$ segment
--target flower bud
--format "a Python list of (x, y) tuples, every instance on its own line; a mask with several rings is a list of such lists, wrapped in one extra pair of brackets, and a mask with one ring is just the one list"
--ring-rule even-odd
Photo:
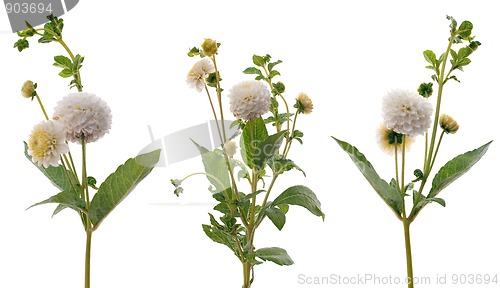
[(224, 144), (224, 150), (227, 156), (229, 157), (233, 157), (236, 153), (237, 147), (235, 142), (233, 141), (229, 141)]
[(441, 127), (445, 132), (449, 134), (451, 133), (452, 134), (456, 133), (459, 128), (459, 126), (457, 122), (450, 116), (445, 114), (442, 114), (440, 117), (439, 122)]
[(313, 105), (312, 101), (308, 96), (308, 95), (304, 93), (300, 93), (297, 97), (296, 99), (297, 101), (294, 107), (297, 108), (299, 113), (309, 114), (311, 113), (313, 109)]
[(32, 81), (28, 80), (23, 85), (21, 91), (23, 97), (26, 98), (30, 98), (36, 95), (34, 95), (34, 94), (36, 87), (36, 83), (35, 85)]
[(201, 45), (203, 52), (206, 56), (211, 57), (216, 54), (218, 50), (218, 46), (216, 41), (208, 38), (205, 38), (205, 40)]

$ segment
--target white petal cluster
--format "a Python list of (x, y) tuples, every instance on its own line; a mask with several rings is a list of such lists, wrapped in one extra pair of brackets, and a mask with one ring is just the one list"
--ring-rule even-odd
[(69, 148), (66, 142), (66, 134), (63, 125), (57, 121), (43, 121), (34, 127), (28, 141), (28, 154), (32, 156), (32, 160), (38, 165), (47, 168), (50, 166), (59, 166), (60, 156), (68, 152)]
[(230, 110), (234, 116), (240, 119), (249, 120), (257, 118), (269, 111), (271, 98), (270, 92), (265, 83), (254, 80), (248, 80), (240, 83), (232, 87), (228, 96), (230, 99)]
[(107, 133), (108, 133), (111, 127), (112, 117), (109, 106), (100, 98), (93, 94), (84, 92), (70, 94), (57, 103), (53, 119), (61, 122), (65, 127), (67, 140), (76, 143), (81, 143), (82, 135), (87, 143), (95, 142)]
[(429, 101), (415, 92), (408, 90), (397, 89), (391, 91), (383, 98), (382, 113), (384, 124), (388, 130), (392, 130), (400, 134), (404, 134), (412, 137), (424, 134), (429, 128), (431, 124), (431, 118), (433, 111), (433, 107)]
[(195, 63), (191, 70), (188, 73), (186, 82), (191, 88), (195, 88), (198, 92), (202, 92), (205, 86), (205, 81), (210, 73), (214, 73), (215, 69), (212, 61), (208, 58), (204, 58), (199, 61)]

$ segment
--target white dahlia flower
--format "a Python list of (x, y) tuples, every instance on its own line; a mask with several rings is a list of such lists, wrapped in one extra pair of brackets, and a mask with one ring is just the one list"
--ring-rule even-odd
[(28, 141), (28, 154), (32, 156), (32, 160), (38, 165), (47, 168), (50, 166), (58, 166), (59, 164), (60, 156), (68, 152), (69, 148), (66, 142), (66, 133), (63, 125), (57, 121), (52, 121), (50, 120), (41, 122), (34, 127)]
[(111, 127), (112, 117), (109, 106), (101, 99), (93, 94), (84, 92), (70, 94), (57, 103), (53, 119), (61, 121), (65, 125), (67, 141), (68, 140), (75, 143), (81, 143), (81, 138), (83, 137), (87, 143), (95, 142), (107, 133)]
[(412, 137), (424, 134), (429, 129), (431, 122), (431, 117), (433, 112), (433, 108), (430, 102), (425, 98), (421, 96), (416, 92), (407, 90), (398, 89), (390, 91), (383, 99), (382, 112), (384, 123), (387, 129), (392, 130), (400, 134), (404, 134)]
[(232, 87), (228, 96), (230, 99), (230, 110), (234, 115), (236, 117), (240, 119), (249, 120), (257, 118), (269, 111), (271, 98), (270, 92), (265, 83), (254, 80), (248, 80), (240, 83)]
[(202, 92), (205, 86), (205, 81), (210, 73), (214, 73), (215, 69), (212, 61), (208, 58), (204, 58), (199, 61), (195, 63), (189, 73), (188, 73), (186, 82), (191, 88), (195, 88), (198, 92)]

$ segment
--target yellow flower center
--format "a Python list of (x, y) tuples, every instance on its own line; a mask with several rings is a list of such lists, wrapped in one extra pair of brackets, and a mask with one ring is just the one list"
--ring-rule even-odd
[(33, 156), (35, 157), (42, 158), (51, 150), (52, 145), (56, 145), (57, 141), (56, 139), (52, 139), (49, 134), (45, 131), (36, 131), (32, 133), (32, 134), (28, 144)]

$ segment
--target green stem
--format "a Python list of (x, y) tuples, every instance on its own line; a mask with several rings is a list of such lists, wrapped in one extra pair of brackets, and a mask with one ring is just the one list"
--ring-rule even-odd
[(43, 105), (39, 96), (38, 93), (35, 93), (35, 96), (39, 104), (39, 106), (40, 106), (46, 120), (50, 120), (49, 119), (48, 115), (44, 107), (44, 105)]
[(251, 286), (251, 264), (248, 262), (243, 262), (243, 267), (244, 283), (242, 287), (243, 288), (250, 288)]
[[(90, 288), (90, 269), (91, 247), (91, 240), (93, 229), (91, 221), (89, 215), (86, 215), (86, 242), (85, 267), (85, 288)], [(84, 199), (86, 203), (86, 211), (90, 211), (90, 199), (89, 194), (87, 174), (86, 163), (86, 141), (84, 136), (82, 133), (82, 143), (81, 141), (82, 149), (82, 191), (84, 195)]]
[(292, 136), (295, 130), (297, 119), (299, 112), (298, 108), (295, 114), (292, 126), (292, 130), (289, 132), (289, 136), (286, 142), (285, 147), (283, 153), (283, 157), (286, 159), (287, 156), (290, 150), (290, 149), (292, 142)]
[(443, 130), (441, 134), (437, 145), (436, 150), (433, 157), (430, 167), (430, 169), (431, 171), (433, 167), (436, 159), (437, 155), (438, 152), (444, 135), (445, 131)]
[(407, 272), (408, 288), (413, 288), (414, 286), (413, 281), (413, 277), (412, 256), (411, 248), (410, 235), (410, 223), (406, 217), (403, 220), (404, 229), (405, 241), (406, 259), (407, 261)]

